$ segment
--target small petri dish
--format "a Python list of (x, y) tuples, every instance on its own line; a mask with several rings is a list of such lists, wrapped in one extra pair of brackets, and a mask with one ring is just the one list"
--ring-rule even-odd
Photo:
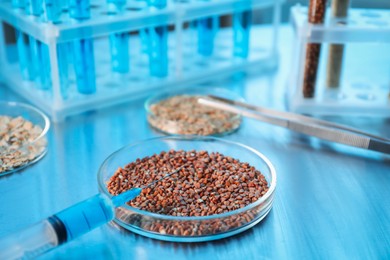
[(0, 108), (0, 177), (20, 170), (38, 161), (46, 154), (47, 148), (47, 140), (46, 135), (50, 127), (50, 122), (47, 116), (35, 107), (27, 104), (15, 102), (4, 102), (0, 101)]
[(145, 157), (172, 149), (188, 151), (197, 150), (197, 151), (218, 152), (231, 157), (250, 164), (263, 174), (268, 184), (268, 191), (257, 200), (241, 208), (223, 213), (205, 216), (174, 216), (155, 213), (132, 207), (127, 204), (116, 209), (116, 215), (114, 222), (128, 230), (144, 236), (165, 241), (180, 242), (198, 242), (215, 240), (231, 236), (242, 232), (254, 226), (267, 216), (272, 207), (277, 180), (275, 169), (271, 163), (263, 154), (252, 148), (239, 143), (208, 136), (166, 136), (146, 140), (125, 147), (115, 152), (106, 159), (100, 168), (98, 174), (98, 183), (100, 192), (112, 197), (107, 188), (107, 184), (118, 168)]
[(153, 128), (166, 134), (193, 135), (199, 135), (206, 136), (210, 135), (219, 136), (229, 134), (237, 130), (240, 126), (243, 118), (239, 115), (209, 107), (197, 103), (197, 99), (202, 96), (213, 95), (238, 101), (245, 101), (240, 96), (233, 92), (220, 88), (195, 88), (193, 89), (180, 90), (163, 92), (149, 98), (145, 103), (145, 108), (147, 112), (147, 120)]

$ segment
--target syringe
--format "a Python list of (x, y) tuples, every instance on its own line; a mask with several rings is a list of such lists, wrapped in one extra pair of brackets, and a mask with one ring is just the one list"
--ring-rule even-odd
[(112, 220), (115, 215), (115, 208), (122, 205), (138, 196), (142, 192), (142, 188), (134, 188), (111, 198), (102, 194), (98, 194), (88, 199), (66, 209), (28, 228), (4, 238), (0, 240), (0, 259), (26, 259), (34, 258), (52, 249), (76, 238)]
[(115, 208), (120, 206), (140, 195), (143, 189), (150, 187), (160, 181), (178, 172), (188, 164), (184, 164), (161, 178), (152, 182), (141, 188), (137, 187), (110, 198), (103, 194), (98, 194), (92, 197), (51, 216), (44, 220), (28, 228), (0, 239), (0, 259), (26, 259), (34, 258), (54, 248), (72, 240), (114, 219), (115, 215)]

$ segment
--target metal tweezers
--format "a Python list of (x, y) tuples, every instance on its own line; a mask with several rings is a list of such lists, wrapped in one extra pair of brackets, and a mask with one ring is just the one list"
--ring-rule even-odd
[(245, 103), (211, 95), (199, 98), (198, 101), (201, 104), (238, 114), (292, 130), (298, 132), (325, 140), (365, 149), (385, 153), (390, 154), (390, 139), (370, 134), (353, 128), (338, 124), (293, 113), (269, 109), (262, 107), (250, 105)]

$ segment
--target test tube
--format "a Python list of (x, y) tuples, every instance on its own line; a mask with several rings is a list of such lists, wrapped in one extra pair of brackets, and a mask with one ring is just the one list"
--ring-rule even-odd
[(248, 57), (249, 51), (250, 32), (250, 28), (252, 20), (252, 10), (242, 12), (233, 14), (233, 39), (234, 45), (233, 50), (233, 54), (235, 57), (246, 58)]
[(18, 9), (18, 8), (23, 9), (24, 9), (26, 4), (25, 1), (26, 0), (12, 0), (12, 4), (11, 2), (13, 8)]
[(25, 38), (26, 37), (24, 33), (17, 29), (15, 29), (15, 33), (17, 48), (19, 63), (20, 68), (22, 76), (22, 78), (26, 80), (30, 78), (29, 67), (30, 61), (29, 63), (28, 53), (27, 49), (28, 47), (26, 43)]
[[(41, 43), (31, 36), (28, 36), (29, 46), (29, 51), (30, 55), (29, 56), (30, 60), (29, 71), (29, 79), (32, 80), (37, 80), (38, 75), (41, 67), (39, 55), (39, 50), (41, 47)], [(39, 86), (41, 82), (37, 81), (37, 86)]]
[[(342, 68), (342, 64), (344, 53), (344, 44), (330, 44), (329, 47), (328, 57), (327, 70), (327, 88), (338, 88), (340, 85), (340, 81)], [(333, 18), (346, 18), (348, 13), (349, 0), (333, 0), (331, 5), (332, 15)]]
[[(149, 63), (149, 67), (151, 76), (160, 77), (166, 77), (168, 74), (168, 26), (158, 26), (154, 27), (148, 28), (148, 33), (147, 33), (149, 40), (148, 45)], [(149, 6), (159, 9), (165, 8), (167, 4), (167, 0), (149, 0), (148, 3)]]
[(62, 0), (61, 3), (62, 9), (64, 12), (68, 12), (69, 8), (69, 1), (71, 0)]
[(149, 65), (151, 76), (164, 77), (168, 75), (168, 48), (167, 44), (168, 40), (168, 30), (167, 26), (159, 26), (157, 27), (149, 28), (148, 32), (149, 40)]
[(43, 13), (43, 0), (24, 0), (26, 5), (25, 10), (26, 14), (32, 15), (38, 17), (40, 17)]
[[(75, 40), (73, 43), (73, 60), (76, 77), (77, 87), (78, 91), (83, 94), (92, 94), (96, 92), (95, 64), (94, 60), (94, 56), (93, 39), (82, 39), (80, 40)], [(70, 0), (69, 5), (70, 16), (76, 20), (82, 20), (90, 18), (90, 5), (89, 0)]]
[(214, 42), (213, 35), (213, 21), (212, 17), (208, 17), (208, 18), (199, 19), (197, 22), (198, 42), (198, 53), (204, 56), (211, 56), (213, 51)]
[[(306, 47), (306, 52), (304, 72), (303, 85), (303, 96), (306, 98), (310, 98), (314, 97), (316, 81), (320, 55), (321, 49), (321, 44), (317, 43), (308, 43)], [(327, 0), (310, 0), (308, 15), (308, 19), (309, 23), (314, 24), (322, 24), (324, 20), (326, 8), (326, 4)]]
[[(58, 43), (56, 47), (57, 48), (57, 52), (58, 70), (60, 82), (60, 89), (61, 95), (65, 100), (68, 96), (69, 76), (69, 54), (71, 51), (68, 43)], [(68, 0), (45, 0), (46, 12), (46, 19), (54, 24), (62, 23), (62, 19), (63, 11), (68, 8)]]
[(57, 0), (45, 0), (46, 14), (46, 16), (47, 20), (55, 24), (60, 23), (62, 15), (64, 2), (66, 2), (67, 1)]
[(58, 43), (57, 46), (57, 52), (58, 68), (60, 80), (60, 89), (61, 95), (65, 100), (68, 96), (69, 80), (69, 70), (70, 60), (68, 55), (71, 53), (71, 49), (69, 45), (69, 43)]
[(129, 51), (129, 34), (127, 33), (117, 33), (110, 35), (109, 40), (110, 38), (110, 44), (111, 60), (112, 70), (116, 72), (123, 73), (128, 73), (130, 69), (129, 60), (130, 60)]
[(148, 30), (146, 29), (140, 29), (139, 33), (141, 42), (141, 52), (147, 54), (149, 49), (149, 43)]
[[(49, 51), (48, 46), (34, 38), (33, 36), (29, 36), (29, 41), (31, 57), (31, 72), (30, 79), (38, 79), (37, 84), (38, 88), (45, 90), (49, 89), (51, 85), (50, 62)], [(43, 13), (43, 0), (26, 0), (26, 14), (32, 15), (38, 19)]]
[(44, 253), (54, 248), (72, 240), (110, 221), (114, 219), (115, 213), (115, 208), (120, 206), (140, 195), (142, 188), (134, 188), (110, 198), (103, 194), (99, 194), (66, 209), (24, 230), (6, 237), (0, 240), (0, 259), (28, 259), (35, 258)]
[(49, 49), (48, 45), (45, 44), (38, 41), (37, 42), (39, 47), (38, 48), (38, 56), (40, 59), (39, 64), (41, 64), (41, 68), (39, 69), (40, 87), (41, 89), (45, 90), (50, 89), (51, 85), (51, 73), (50, 62)]
[[(130, 58), (129, 53), (129, 33), (115, 33), (109, 36), (110, 45), (111, 61), (112, 70), (121, 73), (125, 73), (129, 72), (129, 62)], [(118, 13), (122, 12), (127, 0), (108, 0), (109, 10), (113, 10), (113, 13)]]
[[(19, 64), (21, 72), (22, 78), (26, 80), (30, 79), (30, 72), (29, 74), (30, 67), (28, 47), (26, 43), (26, 39), (27, 37), (24, 33), (19, 30), (15, 28), (15, 34), (17, 50), (18, 54)], [(12, 7), (15, 9), (20, 9), (25, 10), (26, 3), (25, 0), (12, 0)]]
[(213, 54), (214, 46), (214, 42), (216, 33), (219, 27), (219, 19), (218, 15), (213, 17), (208, 17), (200, 19), (197, 21), (198, 43), (198, 53), (202, 55), (203, 56), (210, 56)]

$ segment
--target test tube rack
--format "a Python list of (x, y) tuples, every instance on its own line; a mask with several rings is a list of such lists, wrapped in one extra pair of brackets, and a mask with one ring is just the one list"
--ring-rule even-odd
[[(308, 8), (298, 5), (291, 9), (290, 21), (293, 27), (295, 38), (290, 79), (286, 87), (287, 101), (289, 110), (300, 113), (315, 115), (356, 115), (390, 117), (390, 10), (372, 9), (350, 9), (348, 17), (343, 19), (339, 18), (331, 18), (328, 9), (324, 24), (317, 25), (311, 24), (307, 22)], [(340, 85), (336, 88), (329, 88), (326, 83), (326, 56), (328, 44), (343, 44), (350, 55), (343, 61), (343, 70), (348, 69), (351, 73), (342, 76)], [(325, 46), (321, 51), (314, 97), (305, 98), (303, 94), (303, 85), (307, 43), (320, 43)]]
[[(254, 71), (258, 73), (276, 69), (278, 55), (276, 47), (277, 29), (280, 18), (280, 6), (284, 0), (223, 0), (201, 1), (168, 1), (165, 8), (152, 8), (145, 1), (128, 0), (121, 13), (110, 12), (108, 3), (93, 3), (89, 6), (90, 18), (81, 20), (72, 19), (68, 14), (71, 10), (64, 10), (61, 15), (61, 22), (48, 22), (46, 16), (37, 16), (27, 15), (22, 9), (15, 9), (9, 0), (0, 1), (0, 76), (7, 86), (42, 109), (55, 121), (62, 121), (69, 116), (133, 100), (160, 90), (185, 87), (223, 77), (228, 77), (237, 72), (246, 71)], [(271, 29), (267, 35), (258, 34), (259, 27), (252, 26), (250, 30), (249, 51), (246, 57), (233, 56), (233, 27), (220, 29), (214, 43), (212, 55), (199, 55), (196, 50), (197, 43), (196, 30), (193, 25), (195, 21), (209, 17), (215, 17), (260, 9), (271, 10), (274, 20), (268, 25)], [(42, 68), (36, 68), (41, 74), (45, 67), (49, 67), (48, 78), (44, 84), (24, 75), (20, 68), (23, 57), (10, 58), (19, 46), (13, 46), (5, 42), (2, 23), (6, 23), (30, 40), (18, 41), (27, 45), (37, 42), (46, 47), (47, 57), (43, 57)], [(141, 34), (149, 28), (164, 28), (168, 28), (167, 53), (168, 65), (166, 75), (151, 75), (149, 67), (153, 65), (148, 57)], [(128, 49), (129, 53), (129, 71), (124, 73), (113, 70), (110, 52), (110, 36), (123, 34), (129, 37)], [(83, 91), (79, 89), (77, 76), (86, 77), (82, 79), (88, 83), (88, 70), (95, 70), (96, 89)], [(76, 57), (71, 45), (76, 42), (83, 51), (90, 52), (94, 59), (89, 65), (84, 57)], [(86, 71), (75, 71), (71, 63), (87, 62), (83, 65)], [(92, 47), (88, 42), (80, 43), (84, 39), (91, 39)], [(152, 44), (148, 39), (146, 49)], [(263, 41), (263, 37), (271, 40)]]

